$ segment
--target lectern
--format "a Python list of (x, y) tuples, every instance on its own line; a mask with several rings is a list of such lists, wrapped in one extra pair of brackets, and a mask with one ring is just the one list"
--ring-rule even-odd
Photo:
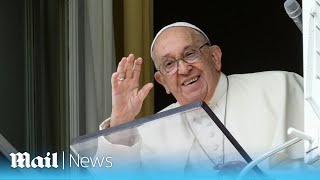
[[(138, 164), (136, 171), (145, 172), (145, 169), (149, 169), (176, 168), (185, 171), (193, 171), (199, 165), (203, 171), (206, 167), (212, 173), (220, 174), (223, 170), (218, 168), (222, 165), (230, 163), (233, 164), (241, 163), (245, 164), (253, 161), (246, 152), (224, 125), (223, 123), (204, 102), (196, 102), (165, 111), (113, 127), (104, 129), (96, 132), (75, 138), (71, 144), (71, 149), (75, 156), (86, 157), (91, 157), (91, 159), (108, 164), (104, 158), (109, 157), (108, 161), (112, 163), (112, 168), (124, 168), (126, 165), (132, 167)], [(262, 172), (257, 165), (253, 171), (261, 176)]]

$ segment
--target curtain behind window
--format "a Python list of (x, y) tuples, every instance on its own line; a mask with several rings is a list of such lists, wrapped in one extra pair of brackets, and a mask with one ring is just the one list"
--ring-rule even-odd
[(110, 81), (112, 73), (115, 71), (116, 64), (113, 31), (112, 6), (112, 0), (96, 0), (92, 1), (86, 0), (84, 3), (84, 41), (85, 57), (84, 61), (85, 69), (85, 101), (86, 133), (96, 131), (100, 123), (111, 114), (112, 103), (111, 94), (111, 86)]
[[(153, 1), (145, 0), (93, 0), (69, 0), (69, 17), (69, 21), (70, 73), (70, 135), (71, 139), (97, 130), (100, 123), (111, 115), (112, 104), (111, 93), (111, 83), (110, 81), (112, 73), (115, 72), (117, 64), (122, 57), (132, 53), (137, 57), (142, 57), (144, 61), (140, 78), (140, 86), (153, 81), (153, 63), (150, 57), (149, 51), (153, 33), (152, 27), (153, 17)], [(153, 113), (154, 106), (153, 101), (153, 90), (148, 96), (144, 103), (139, 117), (149, 115)]]
[[(113, 14), (115, 34), (115, 41), (117, 62), (119, 62), (123, 56), (127, 56), (131, 53), (135, 55), (136, 58), (140, 57), (144, 58), (143, 59), (142, 69), (140, 77), (140, 88), (144, 85), (149, 82), (154, 82), (153, 78), (154, 70), (154, 66), (152, 60), (150, 56), (150, 47), (153, 37), (153, 0), (113, 0)], [(154, 113), (154, 90), (152, 89), (149, 94), (146, 98), (144, 102), (141, 110), (137, 118), (146, 116)]]

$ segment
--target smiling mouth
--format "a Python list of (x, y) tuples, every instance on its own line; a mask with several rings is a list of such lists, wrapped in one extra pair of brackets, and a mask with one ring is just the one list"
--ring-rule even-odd
[(184, 86), (187, 86), (192, 84), (196, 82), (200, 77), (201, 76), (196, 76), (198, 77), (195, 77), (192, 79), (183, 83)]

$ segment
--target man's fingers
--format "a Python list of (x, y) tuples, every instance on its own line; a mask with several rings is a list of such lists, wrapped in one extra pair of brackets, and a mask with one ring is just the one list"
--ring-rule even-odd
[(133, 79), (139, 80), (141, 69), (142, 62), (142, 58), (140, 56), (136, 61), (135, 59), (133, 70)]
[(111, 83), (113, 88), (117, 88), (118, 84), (118, 80), (119, 74), (120, 73), (117, 72), (113, 73), (111, 79)]
[(125, 70), (126, 72), (125, 77), (128, 79), (132, 78), (133, 73), (134, 59), (134, 55), (132, 54), (130, 54), (127, 59), (126, 65), (125, 66)]
[(153, 83), (149, 83), (145, 85), (144, 85), (142, 89), (138, 92), (138, 97), (141, 102), (143, 102), (143, 101), (146, 97), (151, 89), (152, 89), (153, 85)]
[(123, 57), (119, 63), (117, 69), (118, 77), (122, 77), (125, 78), (125, 67), (127, 62), (127, 58), (125, 57)]

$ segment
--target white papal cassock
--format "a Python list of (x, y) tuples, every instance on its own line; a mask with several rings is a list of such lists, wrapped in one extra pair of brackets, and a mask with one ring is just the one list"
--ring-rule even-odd
[[(290, 126), (303, 131), (303, 79), (298, 75), (294, 73), (278, 71), (271, 71), (248, 74), (239, 74), (227, 76), (221, 74), (218, 84), (215, 90), (214, 95), (208, 105), (250, 156), (254, 159), (258, 156), (274, 147), (283, 143), (288, 140), (294, 138), (287, 135), (287, 130)], [(207, 118), (202, 118), (200, 114), (190, 114), (187, 116), (180, 116), (171, 121), (169, 120), (161, 120), (138, 127), (135, 131), (136, 135), (132, 137), (131, 142), (129, 146), (110, 143), (105, 137), (101, 136), (98, 140), (98, 145), (97, 156), (111, 155), (114, 162), (114, 167), (121, 167), (124, 161), (129, 168), (163, 168), (168, 162), (170, 170), (179, 171), (184, 171), (202, 169), (214, 170), (215, 165), (238, 159), (237, 155), (231, 156), (224, 156), (225, 153), (230, 153), (234, 148), (228, 143), (224, 143), (225, 139), (218, 128), (213, 123), (213, 121)], [(277, 154), (270, 158), (260, 165), (263, 169), (271, 168), (289, 161), (303, 157), (303, 143), (299, 143), (284, 151)], [(109, 118), (100, 125), (100, 130), (109, 127)], [(166, 110), (180, 106), (177, 102), (164, 109)]]

